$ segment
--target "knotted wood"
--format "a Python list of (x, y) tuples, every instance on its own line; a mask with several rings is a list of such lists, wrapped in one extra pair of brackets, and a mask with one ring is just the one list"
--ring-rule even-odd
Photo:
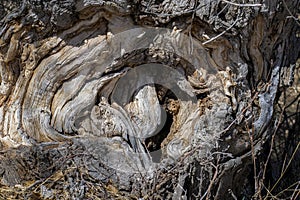
[[(286, 2), (291, 10), (284, 9), (273, 14), (276, 2), (258, 3), (254, 1), (246, 1), (251, 5), (243, 6), (225, 1), (161, 1), (71, 1), (48, 1), (26, 0), (0, 3), (1, 16), (0, 31), (0, 141), (1, 147), (0, 176), (2, 187), (20, 185), (20, 192), (14, 197), (38, 195), (42, 198), (57, 198), (61, 195), (66, 197), (84, 199), (93, 195), (104, 198), (155, 198), (174, 199), (204, 197), (217, 199), (235, 196), (227, 192), (230, 188), (239, 198), (246, 195), (244, 187), (237, 187), (235, 182), (249, 175), (247, 170), (251, 163), (252, 156), (259, 154), (270, 135), (276, 97), (283, 69), (295, 65), (299, 50), (299, 39), (296, 34), (296, 20), (285, 18), (299, 5), (299, 1)], [(64, 182), (63, 176), (66, 180), (67, 188), (58, 187)], [(244, 180), (245, 188), (250, 183)]]

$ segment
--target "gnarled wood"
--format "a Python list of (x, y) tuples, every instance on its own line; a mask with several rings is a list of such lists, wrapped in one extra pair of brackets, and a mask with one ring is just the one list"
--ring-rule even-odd
[[(16, 194), (15, 198), (38, 195), (42, 198), (57, 198), (61, 196), (78, 199), (93, 198), (91, 194), (103, 198), (119, 199), (122, 195), (128, 198), (156, 199), (160, 197), (164, 199), (199, 198), (215, 199), (252, 196), (244, 191), (251, 187), (247, 177), (252, 158), (259, 155), (272, 130), (274, 106), (280, 82), (281, 72), (295, 64), (299, 53), (299, 39), (296, 34), (298, 20), (286, 16), (297, 11), (299, 1), (284, 2), (288, 9), (276, 1), (257, 2), (250, 0), (243, 6), (237, 2), (219, 1), (122, 1), (82, 0), (50, 1), (26, 0), (0, 3), (1, 17), (0, 28), (0, 142), (2, 150), (0, 157), (0, 179), (3, 186), (20, 185), (20, 194)], [(61, 183), (67, 184), (67, 188), (59, 187)], [(239, 187), (236, 182), (249, 188)]]

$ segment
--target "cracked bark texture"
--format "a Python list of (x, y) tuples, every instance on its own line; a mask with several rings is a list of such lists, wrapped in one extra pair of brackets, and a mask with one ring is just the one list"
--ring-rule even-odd
[[(299, 19), (294, 19), (299, 11), (299, 1), (261, 1), (247, 0), (242, 4), (238, 1), (230, 1), (237, 5), (224, 1), (142, 1), (67, 0), (63, 1), (20, 0), (4, 1), (0, 3), (0, 145), (0, 181), (3, 188), (14, 188), (15, 192), (3, 193), (3, 198), (84, 199), (104, 198), (109, 199), (232, 199), (251, 199), (256, 189), (250, 174), (253, 156), (259, 157), (274, 128), (274, 107), (279, 87), (288, 86), (293, 80), (293, 68), (299, 56)], [(170, 67), (151, 77), (138, 72), (129, 81), (119, 82), (138, 66), (149, 63), (158, 63)], [(152, 84), (143, 85), (131, 96), (125, 85), (135, 85), (147, 81)], [(184, 79), (175, 74), (169, 83), (161, 82), (168, 70), (178, 72)], [(170, 88), (177, 84), (184, 96), (179, 98)], [(156, 135), (151, 134), (160, 123), (164, 125)], [(161, 108), (165, 111), (166, 121), (162, 122)], [(183, 98), (189, 95), (196, 101), (189, 101)], [(152, 35), (145, 34), (145, 30), (151, 30)]]

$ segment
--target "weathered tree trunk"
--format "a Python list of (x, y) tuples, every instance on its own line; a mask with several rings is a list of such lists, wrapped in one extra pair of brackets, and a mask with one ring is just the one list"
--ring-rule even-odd
[(257, 1), (253, 0), (239, 1), (178, 1), (136, 1), (68, 0), (62, 1), (22, 0), (4, 1), (0, 3), (0, 139), (1, 150), (0, 161), (1, 197), (5, 198), (94, 199), (98, 197), (105, 199), (245, 199), (257, 196), (256, 192), (262, 187), (256, 167), (260, 167), (259, 159), (275, 128), (274, 108), (278, 100), (279, 88), (284, 88), (292, 84), (296, 61), (299, 56), (299, 0), (273, 1)]

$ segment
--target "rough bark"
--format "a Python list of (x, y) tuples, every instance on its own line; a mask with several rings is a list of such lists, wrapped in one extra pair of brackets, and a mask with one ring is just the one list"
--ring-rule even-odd
[(2, 150), (0, 154), (0, 177), (2, 188), (14, 188), (14, 192), (3, 192), (3, 197), (20, 198), (55, 198), (92, 199), (96, 197), (112, 199), (218, 199), (251, 198), (260, 186), (251, 182), (250, 171), (253, 167), (253, 159), (261, 155), (274, 130), (274, 107), (277, 103), (279, 90), (292, 84), (296, 62), (299, 56), (299, 1), (237, 1), (114, 1), (88, 0), (42, 1), (38, 0), (4, 1), (0, 5), (0, 144)]

